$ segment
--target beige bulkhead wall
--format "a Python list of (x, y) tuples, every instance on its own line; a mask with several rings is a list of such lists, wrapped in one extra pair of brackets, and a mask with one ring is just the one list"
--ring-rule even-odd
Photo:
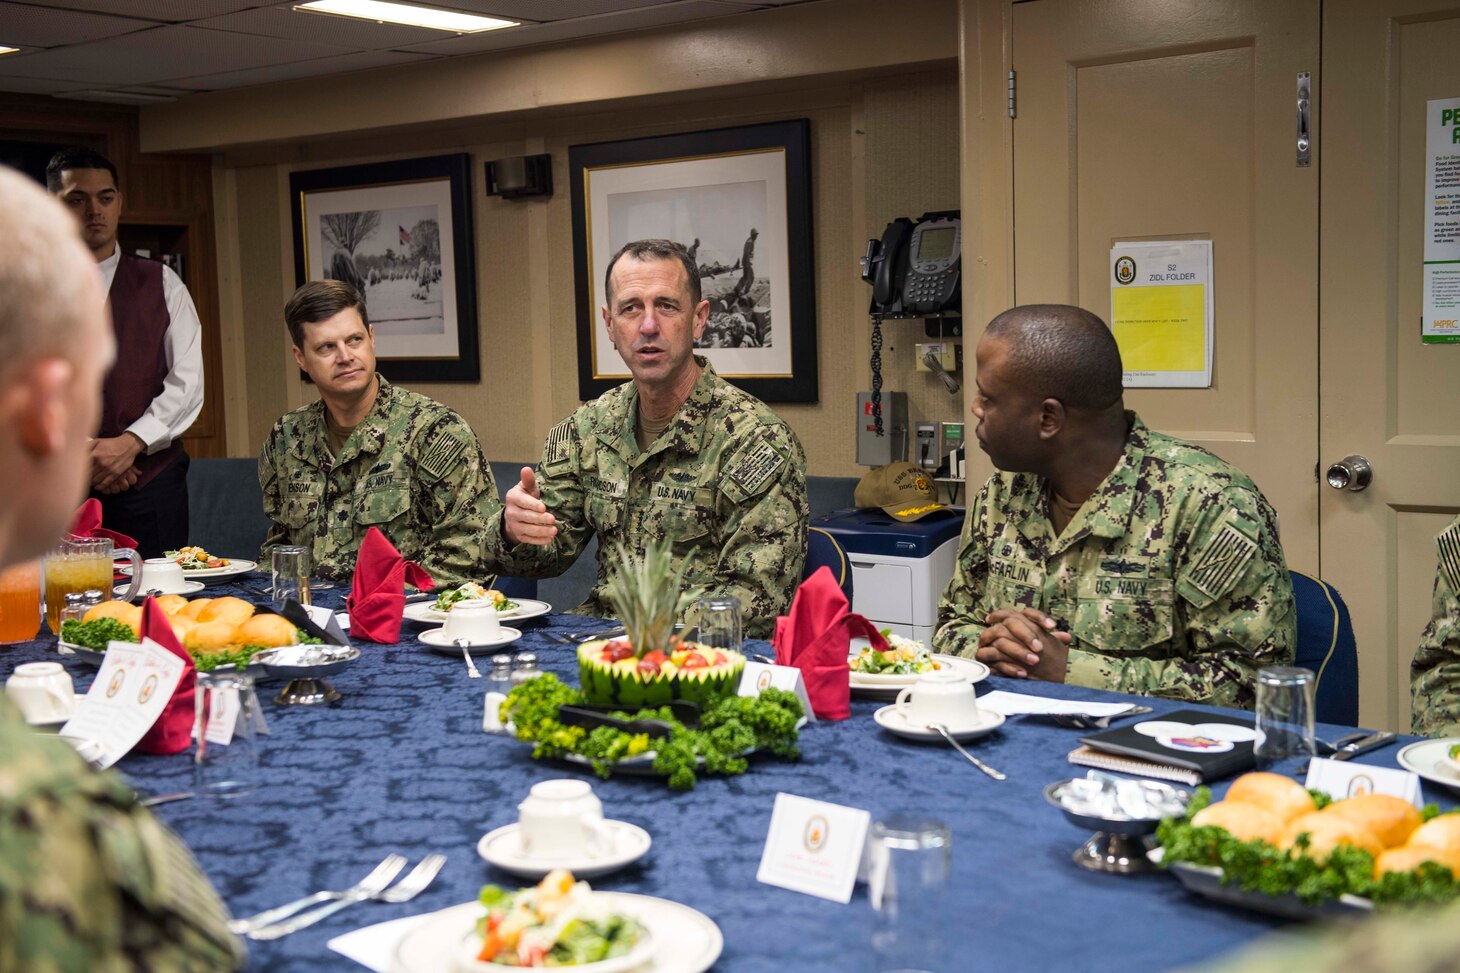
[[(868, 287), (858, 279), (857, 257), (891, 217), (959, 206), (959, 134), (955, 7), (950, 3), (914, 3), (890, 22), (859, 1), (798, 6), (798, 18), (775, 16), (765, 49), (786, 58), (790, 24), (808, 40), (794, 78), (765, 82), (762, 52), (749, 67), (757, 83), (701, 91), (624, 96), (655, 80), (664, 87), (678, 77), (671, 50), (706, 47), (705, 37), (733, 25), (737, 45), (754, 47), (743, 18), (652, 34), (636, 35), (577, 45), (570, 59), (558, 50), (530, 52), (557, 69), (600, 80), (597, 103), (449, 119), (400, 129), (394, 109), (377, 103), (395, 84), (423, 101), (420, 113), (439, 114), (458, 94), (447, 76), (433, 79), (451, 89), (439, 99), (425, 94), (411, 67), (356, 75), (354, 85), (331, 85), (325, 129), (351, 118), (358, 127), (348, 135), (295, 139), (291, 102), (297, 84), (203, 96), (191, 124), (179, 104), (165, 117), (143, 113), (143, 139), (149, 148), (214, 148), (219, 225), (236, 234), (236, 242), (219, 248), (225, 345), (239, 353), (226, 363), (230, 455), (253, 455), (276, 416), (314, 398), (292, 366), (280, 309), (294, 285), (288, 182), (290, 171), (461, 151), (470, 153), (482, 382), (415, 386), (463, 413), (493, 460), (536, 460), (547, 429), (578, 405), (576, 316), (567, 153), (569, 145), (803, 117), (810, 119), (820, 402), (773, 405), (801, 437), (814, 475), (859, 475), (854, 449), (855, 391), (868, 387)], [(914, 343), (926, 340), (915, 323), (885, 324), (884, 387), (908, 391), (914, 418), (956, 419), (964, 405), (927, 373), (914, 371)], [(555, 195), (549, 200), (506, 201), (484, 195), (482, 162), (537, 151), (553, 155)], [(885, 56), (908, 28), (920, 35), (919, 63), (891, 72)], [(537, 94), (589, 99), (589, 85), (556, 77)], [(886, 45), (866, 45), (853, 29), (859, 16), (891, 38)], [(626, 44), (660, 73), (623, 71)], [(846, 43), (826, 42), (832, 22)], [(361, 129), (361, 120), (393, 124)], [(876, 75), (855, 68), (861, 59)]]

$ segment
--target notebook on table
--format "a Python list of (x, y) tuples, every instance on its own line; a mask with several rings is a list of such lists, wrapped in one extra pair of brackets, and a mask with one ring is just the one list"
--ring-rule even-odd
[(1233, 716), (1188, 710), (1163, 713), (1160, 717), (1082, 737), (1083, 746), (1071, 752), (1068, 758), (1072, 764), (1193, 784), (1225, 778), (1252, 768), (1255, 764), (1253, 722), (1250, 717)]

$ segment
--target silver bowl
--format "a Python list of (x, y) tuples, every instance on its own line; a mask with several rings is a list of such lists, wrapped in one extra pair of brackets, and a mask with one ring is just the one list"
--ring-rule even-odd
[[(1089, 870), (1121, 874), (1153, 872), (1157, 867), (1148, 857), (1149, 847), (1146, 838), (1159, 826), (1161, 818), (1102, 817), (1071, 809), (1062, 802), (1061, 795), (1074, 779), (1066, 779), (1050, 783), (1044, 790), (1045, 799), (1058, 808), (1071, 823), (1096, 832), (1072, 854), (1072, 861)], [(1154, 782), (1147, 782), (1150, 786), (1168, 789), (1181, 796), (1183, 805), (1190, 796), (1187, 792)]]
[(261, 666), (268, 675), (288, 680), (274, 701), (282, 705), (308, 705), (336, 702), (343, 696), (326, 681), (326, 677), (336, 675), (360, 657), (360, 651), (352, 646), (321, 645), (295, 645), (267, 650), (254, 654), (253, 663)]

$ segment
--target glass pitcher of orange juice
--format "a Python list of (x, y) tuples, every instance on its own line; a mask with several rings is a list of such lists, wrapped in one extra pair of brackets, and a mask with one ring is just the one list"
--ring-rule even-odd
[(0, 643), (27, 641), (35, 638), (40, 628), (40, 609), (41, 597), (39, 560), (13, 566), (0, 572)]
[(59, 634), (61, 613), (64, 606), (66, 594), (94, 589), (102, 591), (104, 599), (111, 599), (113, 591), (114, 559), (123, 558), (131, 561), (131, 581), (121, 599), (130, 601), (137, 593), (141, 585), (142, 560), (137, 551), (130, 549), (113, 549), (112, 539), (102, 537), (81, 537), (69, 535), (43, 560), (45, 612), (52, 633)]

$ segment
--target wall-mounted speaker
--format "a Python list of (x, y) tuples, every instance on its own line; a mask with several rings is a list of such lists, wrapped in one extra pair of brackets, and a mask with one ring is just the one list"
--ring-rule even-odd
[(490, 196), (500, 196), (507, 199), (547, 196), (552, 196), (552, 178), (551, 157), (548, 153), (528, 156), (505, 158), (485, 163), (486, 193)]

